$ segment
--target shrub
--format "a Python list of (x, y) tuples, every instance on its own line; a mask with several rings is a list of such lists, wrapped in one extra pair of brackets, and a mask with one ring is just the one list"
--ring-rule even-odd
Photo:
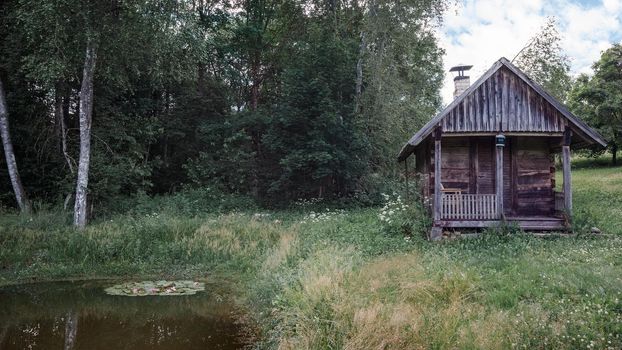
[(385, 204), (380, 210), (378, 216), (383, 225), (385, 232), (392, 234), (410, 236), (426, 232), (429, 225), (429, 217), (426, 215), (422, 205), (416, 202), (408, 203), (402, 199), (401, 195), (394, 193), (391, 195), (383, 194)]

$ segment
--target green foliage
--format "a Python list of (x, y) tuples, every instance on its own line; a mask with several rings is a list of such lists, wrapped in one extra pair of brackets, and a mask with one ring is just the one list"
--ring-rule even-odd
[(333, 197), (352, 192), (358, 178), (365, 170), (366, 151), (364, 137), (356, 127), (353, 116), (353, 101), (352, 68), (354, 61), (352, 54), (356, 46), (356, 41), (336, 37), (322, 28), (325, 24), (323, 21), (310, 26), (307, 36), (307, 43), (294, 52), (298, 59), (282, 71), (283, 93), (277, 102), (277, 106), (267, 122), (268, 126), (261, 140), (266, 146), (266, 158), (278, 160), (269, 177), (268, 195), (293, 199), (315, 197)]
[(370, 8), (364, 14), (360, 31), (360, 46), (359, 57), (362, 67), (362, 93), (360, 97), (360, 108), (359, 125), (368, 136), (371, 171), (384, 174), (394, 166), (396, 153), (413, 132), (424, 125), (437, 112), (441, 105), (440, 89), (444, 78), (442, 58), (444, 52), (438, 45), (434, 31), (440, 21), (446, 5), (446, 1), (429, 1), (405, 1), (396, 6), (390, 1), (374, 1), (369, 4)]
[(187, 188), (169, 195), (149, 195), (144, 192), (140, 192), (136, 195), (129, 197), (116, 197), (106, 201), (102, 205), (102, 209), (97, 215), (103, 219), (115, 216), (121, 214), (137, 217), (159, 213), (174, 216), (201, 216), (207, 213), (218, 213), (229, 212), (235, 210), (253, 210), (257, 205), (253, 199), (244, 195), (236, 195), (227, 193), (218, 188), (210, 187), (201, 187), (199, 188)]
[(567, 96), (572, 86), (572, 80), (570, 76), (570, 59), (564, 54), (560, 44), (562, 38), (557, 28), (557, 24), (554, 17), (549, 17), (546, 22), (540, 29), (538, 33), (531, 38), (529, 42), (517, 55), (514, 59), (515, 64), (548, 92), (563, 103), (567, 100)]
[[(213, 187), (229, 193), (251, 195), (264, 205), (284, 205), (300, 198), (323, 198), (369, 204), (378, 203), (391, 178), (395, 177), (394, 155), (413, 128), (424, 123), (440, 105), (439, 89), (442, 82), (442, 52), (433, 33), (446, 7), (443, 1), (406, 2), (397, 7), (388, 2), (331, 4), (314, 1), (241, 1), (191, 2), (126, 0), (105, 2), (11, 0), (0, 5), (1, 41), (0, 75), (6, 83), (13, 136), (24, 184), (33, 199), (49, 203), (63, 202), (74, 190), (76, 160), (78, 156), (78, 104), (84, 49), (87, 37), (98, 42), (98, 61), (95, 76), (91, 172), (88, 197), (97, 212), (117, 197), (140, 193), (160, 194), (178, 191), (188, 185)], [(0, 182), (0, 199), (10, 197), (9, 181)]]
[(571, 93), (570, 106), (573, 112), (580, 114), (608, 140), (607, 147), (612, 154), (612, 164), (615, 165), (617, 160), (617, 152), (622, 142), (622, 100), (622, 94), (621, 90), (622, 82), (622, 45), (616, 44), (602, 53), (600, 59), (593, 64), (594, 75), (590, 77), (583, 75), (576, 80)]
[(378, 215), (380, 220), (383, 224), (386, 233), (401, 236), (410, 241), (412, 237), (419, 238), (425, 237), (431, 225), (429, 213), (425, 209), (423, 204), (417, 199), (404, 200), (401, 195), (393, 194), (394, 195), (383, 194), (385, 202)]

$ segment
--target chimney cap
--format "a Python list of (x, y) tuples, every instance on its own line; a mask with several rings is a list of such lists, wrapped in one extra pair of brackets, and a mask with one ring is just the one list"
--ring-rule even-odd
[(453, 67), (448, 71), (452, 72), (457, 71), (466, 71), (470, 70), (473, 66), (474, 65), (458, 65)]

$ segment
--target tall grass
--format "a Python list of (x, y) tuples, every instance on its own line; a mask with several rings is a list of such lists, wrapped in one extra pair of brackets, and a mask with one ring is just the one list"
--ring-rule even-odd
[(486, 238), (440, 245), (420, 242), (405, 251), (389, 253), (381, 256), (369, 256), (359, 250), (329, 245), (302, 259), (284, 285), (273, 285), (274, 292), (269, 319), (277, 319), (266, 345), (286, 349), (364, 349), (373, 348), (422, 349), (469, 348), (478, 349), (539, 348), (563, 348), (572, 349), (589, 345), (598, 348), (619, 348), (622, 344), (622, 328), (620, 262), (622, 250), (620, 239), (585, 240), (581, 238), (551, 241), (525, 237)]

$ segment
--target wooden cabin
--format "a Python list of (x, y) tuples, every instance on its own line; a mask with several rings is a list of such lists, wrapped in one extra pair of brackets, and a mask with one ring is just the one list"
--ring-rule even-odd
[[(526, 230), (563, 230), (568, 228), (572, 207), (570, 160), (570, 150), (596, 144), (604, 147), (606, 143), (601, 136), (573, 114), (505, 58), (501, 58), (472, 85), (468, 85), (468, 78), (462, 73), (468, 66), (456, 67), (461, 73), (455, 78), (457, 91), (455, 100), (412, 136), (399, 152), (398, 160), (405, 163), (407, 175), (409, 166), (415, 171), (423, 197), (428, 201), (434, 219), (430, 239), (440, 239), (445, 228), (483, 228), (513, 222)], [(558, 192), (555, 182), (554, 154), (561, 153), (563, 176), (563, 184)], [(407, 163), (413, 153), (415, 160), (414, 168)], [(460, 92), (460, 86), (466, 89)]]

